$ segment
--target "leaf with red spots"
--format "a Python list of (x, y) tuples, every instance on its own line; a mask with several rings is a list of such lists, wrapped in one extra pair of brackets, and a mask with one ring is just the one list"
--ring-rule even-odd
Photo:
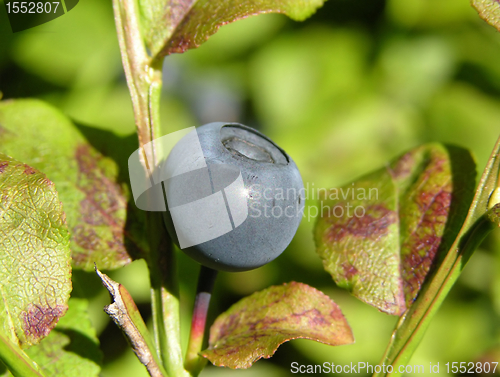
[(324, 0), (221, 0), (217, 1), (205, 0), (176, 0), (172, 1), (160, 0), (139, 0), (142, 31), (147, 45), (153, 57), (162, 56), (174, 53), (180, 53), (199, 46), (203, 43), (222, 26), (242, 18), (263, 13), (283, 13), (295, 20), (301, 21), (313, 14), (323, 4)]
[(292, 339), (304, 338), (335, 346), (354, 343), (354, 339), (350, 328), (339, 307), (327, 296), (316, 289), (302, 283), (293, 282), (280, 286), (274, 286), (255, 293), (241, 300), (217, 318), (210, 330), (209, 348), (201, 353), (216, 366), (224, 366), (232, 368), (249, 368), (253, 363), (261, 358), (270, 358), (281, 344)]
[(481, 18), (483, 19), (491, 25), (495, 27), (500, 31), (500, 0), (471, 0), (472, 5), (478, 12)]
[(37, 170), (12, 158), (0, 153), (0, 227), (0, 330), (10, 341), (23, 347), (38, 343), (51, 331), (66, 311), (71, 287), (71, 274), (69, 240), (69, 234), (62, 206), (53, 183), (43, 174)]
[(321, 201), (321, 216), (316, 224), (315, 235), (318, 253), (323, 260), (324, 267), (332, 276), (338, 285), (347, 289), (360, 299), (386, 313), (400, 316), (412, 303), (418, 294), (427, 275), (451, 245), (466, 215), (473, 193), (475, 181), (475, 166), (468, 152), (460, 148), (435, 144), (428, 144), (412, 150), (385, 167), (342, 188), (329, 190)]
[(26, 352), (30, 358), (36, 362), (40, 367), (45, 376), (70, 377), (93, 377), (99, 375), (102, 356), (99, 346), (99, 342), (87, 312), (88, 304), (87, 300), (71, 298), (69, 301), (69, 308), (67, 313), (59, 322), (52, 332), (36, 347), (29, 348)]
[[(97, 136), (91, 127), (77, 126), (56, 109), (49, 105), (37, 100), (0, 101), (0, 140), (2, 151), (43, 171), (56, 186), (66, 214), (71, 237), (71, 247), (74, 266), (88, 270), (94, 269), (94, 261), (100, 268), (111, 269), (120, 267), (128, 263), (135, 257), (142, 256), (147, 248), (147, 244), (144, 239), (144, 213), (136, 209), (135, 205), (130, 205), (127, 170), (110, 157), (114, 153), (122, 153), (117, 160), (127, 162), (127, 151), (132, 152), (136, 147), (110, 133), (102, 133)], [(108, 148), (102, 154), (94, 145), (100, 144), (101, 150)], [(92, 136), (92, 145), (83, 134)]]
[[(461, 274), (469, 259), (485, 238), (495, 227), (500, 225), (500, 137), (492, 152), (478, 185), (464, 221), (460, 214), (460, 224), (454, 224), (453, 229), (459, 228), (458, 232), (453, 232), (454, 238), (453, 242), (444, 253), (443, 260), (436, 266), (421, 290), (417, 298), (402, 319), (398, 321), (381, 363), (385, 365), (392, 365), (394, 370), (409, 363), (414, 352), (421, 341), (434, 316), (438, 311), (445, 298)], [(456, 158), (452, 158), (459, 173), (466, 174), (467, 160), (457, 161)], [(450, 221), (453, 222), (453, 213), (449, 214)], [(454, 174), (454, 182), (461, 182), (460, 178), (456, 179)], [(451, 237), (445, 235), (449, 244)], [(463, 174), (462, 179), (467, 177)]]

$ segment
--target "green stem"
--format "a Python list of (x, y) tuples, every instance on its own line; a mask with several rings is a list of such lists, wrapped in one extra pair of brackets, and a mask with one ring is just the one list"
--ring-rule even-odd
[[(493, 223), (489, 221), (486, 216), (481, 217), (462, 241), (458, 237), (451, 249), (456, 252), (450, 251), (432, 279), (423, 289), (411, 307), (401, 318), (397, 325), (385, 354), (382, 359), (381, 365), (385, 366), (380, 373), (375, 373), (372, 377), (387, 376), (399, 376), (403, 374), (398, 370), (402, 366), (406, 366), (428, 327), (430, 322), (461, 273), (468, 260), (475, 250), (494, 227)], [(387, 372), (387, 366), (392, 365), (392, 373)]]
[(193, 312), (189, 341), (185, 359), (185, 368), (190, 372), (192, 376), (196, 376), (199, 374), (206, 364), (207, 360), (199, 354), (202, 350), (207, 316), (211, 295), (217, 274), (217, 271), (201, 265), (198, 283), (197, 290)]
[(0, 334), (0, 358), (7, 367), (14, 377), (45, 377), (37, 368), (36, 363), (27, 356), (17, 345), (13, 343), (2, 334)]
[[(161, 136), (159, 115), (162, 79), (162, 59), (152, 62), (151, 58), (147, 53), (140, 30), (140, 24), (138, 19), (139, 11), (137, 0), (113, 0), (116, 27), (123, 65), (132, 101), (140, 148), (142, 148), (141, 161), (151, 175), (159, 165), (162, 155), (159, 145), (151, 142)], [(187, 376), (188, 374), (184, 369), (180, 342), (179, 299), (176, 280), (174, 254), (170, 240), (164, 226), (161, 213), (149, 212), (147, 216), (147, 228), (149, 232), (150, 253), (148, 262), (150, 273), (154, 327), (154, 332), (157, 350), (161, 356), (167, 373), (172, 376)]]
[(154, 332), (157, 347), (167, 372), (171, 376), (190, 376), (184, 369), (181, 345), (179, 303), (179, 297), (175, 259), (175, 253), (162, 221), (162, 212), (148, 212), (148, 227), (151, 250), (148, 262), (149, 266), (151, 285)]
[[(133, 108), (139, 141), (139, 146), (143, 147), (160, 136), (159, 106), (162, 82), (162, 59), (153, 62), (147, 53), (140, 31), (139, 21), (137, 17), (139, 13), (138, 5), (136, 0), (113, 0), (116, 27), (124, 70), (132, 101)], [(151, 155), (144, 158), (145, 167), (153, 171), (158, 161), (158, 154), (153, 146)]]
[[(162, 136), (160, 120), (160, 106), (162, 83), (162, 62), (157, 62), (159, 63), (150, 66), (150, 75), (149, 79), (151, 80), (148, 85), (148, 107), (150, 123), (149, 126), (149, 132), (152, 142)], [(161, 143), (152, 143), (153, 149), (152, 149), (155, 167), (158, 167), (159, 163), (167, 156), (163, 156), (163, 151), (161, 147)]]

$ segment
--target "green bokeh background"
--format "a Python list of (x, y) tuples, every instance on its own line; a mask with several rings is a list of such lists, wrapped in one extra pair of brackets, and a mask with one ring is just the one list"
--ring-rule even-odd
[[(164, 67), (164, 87), (161, 112), (164, 133), (213, 121), (237, 121), (261, 129), (294, 158), (308, 188), (338, 187), (378, 167), (404, 151), (427, 141), (442, 141), (470, 148), (481, 172), (500, 131), (500, 33), (480, 19), (467, 0), (330, 0), (308, 21), (297, 24), (278, 14), (253, 17), (225, 26), (201, 48), (167, 58)], [(5, 98), (37, 97), (52, 103), (80, 124), (105, 129), (123, 137), (134, 133), (133, 112), (122, 70), (110, 1), (82, 0), (71, 12), (49, 23), (13, 35), (2, 7), (0, 11), (0, 90)], [(292, 244), (280, 258), (261, 268), (241, 274), (221, 273), (217, 282), (210, 314), (212, 319), (241, 297), (268, 286), (293, 280), (307, 283), (329, 294), (341, 307), (353, 329), (357, 344), (335, 348), (300, 339), (282, 345), (272, 359), (260, 361), (244, 372), (207, 366), (201, 376), (289, 376), (291, 361), (307, 364), (366, 362), (376, 364), (382, 355), (396, 320), (356, 300), (333, 283), (315, 253), (312, 235), (313, 219), (305, 218)], [(496, 231), (475, 254), (433, 322), (410, 364), (441, 364), (441, 375), (446, 377), (445, 362), (485, 360), (500, 361), (500, 232)], [(101, 310), (110, 299), (94, 274), (74, 271), (74, 295), (91, 299), (90, 314), (98, 332), (104, 353), (103, 377), (147, 376), (145, 369), (135, 358), (119, 331)], [(139, 261), (109, 274), (128, 288), (146, 318), (150, 318), (148, 274), (144, 261)], [(198, 266), (179, 253), (184, 336), (187, 334)]]

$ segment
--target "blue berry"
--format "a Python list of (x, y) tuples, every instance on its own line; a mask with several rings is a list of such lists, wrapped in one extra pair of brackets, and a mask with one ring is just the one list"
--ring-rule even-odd
[(203, 125), (180, 140), (172, 150), (163, 168), (170, 178), (164, 181), (168, 207), (164, 217), (170, 235), (185, 253), (203, 265), (216, 270), (231, 271), (244, 271), (259, 267), (273, 260), (281, 254), (289, 244), (296, 232), (302, 218), (305, 197), (303, 183), (297, 167), (291, 158), (271, 140), (255, 129), (239, 124), (218, 122)]

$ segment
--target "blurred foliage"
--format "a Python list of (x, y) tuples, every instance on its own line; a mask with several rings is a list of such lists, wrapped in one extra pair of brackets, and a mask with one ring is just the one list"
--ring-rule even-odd
[[(389, 160), (413, 146), (432, 141), (454, 143), (472, 150), (481, 172), (500, 130), (500, 33), (480, 19), (467, 0), (329, 0), (314, 16), (301, 24), (279, 15), (261, 15), (225, 26), (201, 48), (167, 58), (164, 65), (164, 90), (161, 113), (165, 133), (213, 121), (237, 121), (259, 128), (285, 149), (296, 160), (309, 193), (308, 205), (314, 204), (313, 188), (337, 187), (385, 164)], [(69, 14), (43, 25), (12, 35), (4, 12), (0, 12), (0, 90), (5, 98), (35, 97), (51, 102), (80, 124), (106, 130), (124, 138), (135, 131), (132, 107), (121, 66), (110, 1), (82, 0)], [(201, 376), (288, 376), (292, 360), (302, 364), (330, 362), (349, 364), (356, 361), (379, 362), (396, 320), (362, 303), (336, 287), (313, 249), (313, 217), (306, 217), (289, 249), (279, 259), (257, 270), (239, 274), (221, 273), (215, 288), (211, 320), (243, 296), (271, 285), (295, 280), (307, 283), (327, 293), (340, 305), (354, 331), (357, 344), (333, 348), (302, 339), (284, 344), (271, 360), (262, 360), (247, 371), (220, 370), (209, 366)], [(431, 326), (411, 363), (427, 365), (431, 362), (476, 361), (500, 352), (500, 236), (497, 230), (475, 254)], [(138, 363), (121, 334), (101, 310), (110, 299), (94, 274), (74, 271), (74, 296), (90, 299), (90, 315), (97, 330), (104, 353), (103, 376), (146, 376), (146, 370)], [(148, 273), (144, 262), (138, 261), (108, 275), (128, 288), (146, 319), (150, 318)], [(198, 266), (179, 252), (182, 302), (183, 333), (187, 335)], [(90, 140), (100, 145), (106, 140)]]

